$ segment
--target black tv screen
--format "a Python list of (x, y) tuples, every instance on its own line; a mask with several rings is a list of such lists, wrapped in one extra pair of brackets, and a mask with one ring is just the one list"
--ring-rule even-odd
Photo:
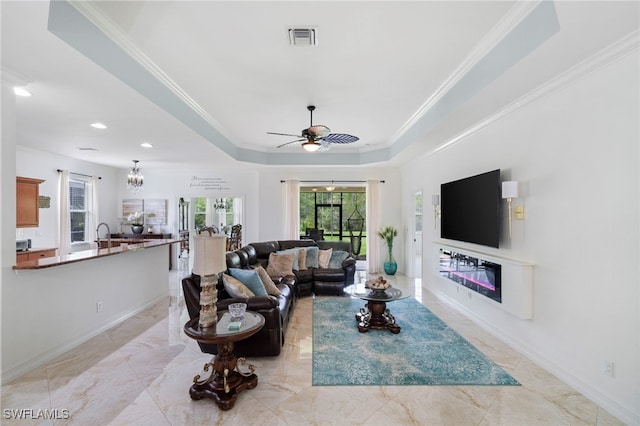
[(500, 169), (442, 184), (441, 185), (441, 238), (467, 242), (498, 248), (500, 232), (500, 205), (501, 201), (500, 184)]

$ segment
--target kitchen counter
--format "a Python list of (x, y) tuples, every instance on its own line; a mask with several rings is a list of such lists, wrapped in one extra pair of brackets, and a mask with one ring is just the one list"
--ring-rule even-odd
[(124, 254), (150, 248), (168, 245), (181, 242), (176, 239), (155, 239), (153, 240), (142, 240), (135, 243), (131, 243), (132, 240), (127, 240), (128, 246), (124, 247), (121, 246), (109, 248), (87, 250), (35, 260), (29, 260), (17, 263), (13, 268), (15, 270), (28, 270), (48, 268), (66, 264), (79, 262), (109, 256)]

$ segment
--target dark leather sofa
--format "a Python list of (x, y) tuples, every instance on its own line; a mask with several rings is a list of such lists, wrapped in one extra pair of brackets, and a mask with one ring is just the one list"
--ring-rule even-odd
[[(276, 285), (282, 294), (278, 297), (272, 296), (255, 296), (248, 298), (233, 298), (229, 296), (225, 289), (221, 278), (217, 284), (218, 294), (217, 309), (220, 311), (228, 309), (228, 305), (232, 303), (247, 303), (247, 309), (262, 314), (265, 318), (265, 325), (259, 332), (247, 339), (234, 343), (234, 353), (238, 356), (276, 356), (280, 354), (284, 341), (286, 329), (296, 300), (295, 280), (291, 277), (281, 279)], [(198, 275), (192, 274), (182, 279), (182, 285), (188, 312), (191, 319), (198, 317), (200, 308), (200, 279)], [(217, 354), (217, 345), (197, 342), (204, 353)]]
[[(271, 296), (255, 296), (247, 298), (231, 298), (225, 289), (222, 279), (217, 282), (218, 298), (217, 307), (219, 311), (226, 310), (230, 303), (247, 303), (247, 309), (261, 313), (265, 318), (265, 325), (258, 333), (246, 339), (235, 343), (233, 352), (238, 356), (278, 356), (284, 343), (286, 330), (298, 297), (302, 295), (309, 295), (313, 293), (342, 295), (345, 286), (353, 283), (355, 272), (355, 259), (348, 257), (339, 269), (328, 269), (314, 268), (304, 271), (295, 271), (297, 276), (272, 277), (281, 293), (279, 297)], [(266, 268), (270, 252), (311, 245), (317, 245), (322, 249), (331, 248), (349, 250), (349, 243), (305, 240), (288, 240), (259, 243), (252, 243), (240, 249), (226, 254), (227, 268), (238, 268), (251, 269), (261, 265)], [(193, 274), (182, 279), (182, 285), (186, 304), (190, 318), (195, 318), (199, 315), (200, 285), (200, 277)], [(217, 346), (198, 342), (203, 353), (217, 354)]]
[[(342, 295), (344, 287), (354, 283), (354, 279), (356, 267), (356, 261), (353, 257), (349, 256), (342, 263), (342, 267), (337, 269), (319, 268), (310, 268), (306, 270), (297, 271), (293, 271), (296, 278), (298, 296), (302, 296), (311, 295), (312, 293), (330, 295)], [(323, 250), (331, 248), (335, 250), (342, 250), (350, 253), (350, 243), (346, 241), (324, 241), (302, 240), (282, 240), (278, 241), (273, 241), (254, 243), (249, 244), (256, 252), (256, 262), (266, 268), (270, 254), (277, 251), (300, 247), (317, 246)], [(253, 259), (249, 259), (249, 265), (252, 266)]]

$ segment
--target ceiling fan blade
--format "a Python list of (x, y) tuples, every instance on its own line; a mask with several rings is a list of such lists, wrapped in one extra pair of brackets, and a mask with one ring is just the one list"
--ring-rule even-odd
[(342, 144), (346, 144), (355, 142), (359, 140), (359, 137), (353, 136), (354, 135), (336, 133), (332, 133), (322, 138), (322, 140), (332, 143)]
[(271, 132), (266, 132), (267, 134), (274, 135), (288, 136), (295, 137), (303, 137), (302, 135), (290, 134), (281, 133)]
[(302, 141), (306, 141), (306, 139), (298, 139), (300, 140), (296, 140), (282, 144), (277, 146), (277, 148), (279, 148), (294, 144), (304, 142)]

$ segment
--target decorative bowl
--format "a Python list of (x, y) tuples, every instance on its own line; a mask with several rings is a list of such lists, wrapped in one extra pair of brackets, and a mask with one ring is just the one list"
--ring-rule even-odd
[(383, 278), (384, 277), (380, 276), (379, 277), (375, 279), (367, 280), (365, 283), (365, 287), (369, 288), (373, 290), (380, 290), (384, 291), (385, 290), (391, 286), (391, 283)]
[(247, 304), (245, 303), (233, 303), (228, 305), (228, 309), (231, 315), (232, 319), (242, 319), (245, 311), (246, 311)]

